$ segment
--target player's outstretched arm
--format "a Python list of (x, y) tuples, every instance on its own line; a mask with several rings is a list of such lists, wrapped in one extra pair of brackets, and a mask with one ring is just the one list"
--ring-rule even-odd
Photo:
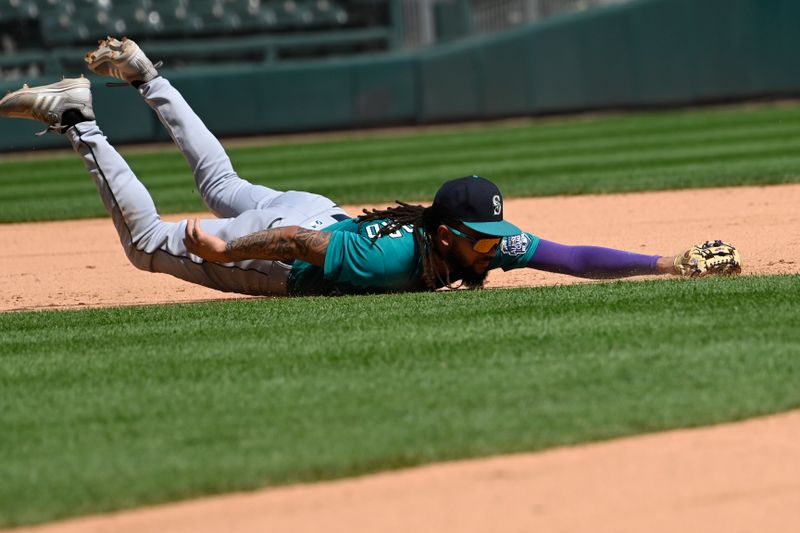
[(286, 261), (302, 260), (323, 267), (331, 233), (305, 229), (298, 226), (290, 226), (259, 231), (227, 242), (202, 230), (196, 219), (187, 221), (184, 242), (188, 251), (208, 261), (224, 263), (255, 259)]
[(542, 239), (528, 265), (532, 268), (587, 278), (600, 279), (619, 278), (638, 275), (669, 274), (691, 277), (703, 277), (709, 275), (731, 275), (741, 273), (741, 256), (736, 248), (721, 241), (710, 241), (692, 247), (684, 253), (677, 256), (667, 256), (647, 255), (606, 248), (591, 246), (569, 246)]
[(663, 257), (655, 255), (646, 255), (607, 248), (592, 246), (570, 246), (542, 239), (528, 265), (531, 268), (591, 279), (609, 279), (640, 275), (655, 274), (669, 274), (675, 272), (673, 266), (674, 257)]

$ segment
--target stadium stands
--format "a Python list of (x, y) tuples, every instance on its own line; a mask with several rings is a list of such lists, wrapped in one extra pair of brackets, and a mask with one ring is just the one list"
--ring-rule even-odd
[(396, 41), (397, 20), (393, 20), (391, 0), (0, 0), (0, 79), (30, 78), (42, 74), (54, 74), (69, 70), (83, 55), (75, 52), (92, 46), (97, 39), (108, 34), (134, 37), (156, 56), (167, 61), (173, 60), (171, 67), (213, 63), (219, 61), (260, 63), (285, 59), (296, 59), (391, 49)]

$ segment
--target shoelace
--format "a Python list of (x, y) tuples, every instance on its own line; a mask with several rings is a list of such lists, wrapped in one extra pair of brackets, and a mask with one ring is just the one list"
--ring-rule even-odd
[[(45, 134), (49, 131), (53, 131), (57, 133), (63, 133), (67, 128), (58, 122), (54, 124), (48, 125), (46, 129), (40, 132), (35, 133), (36, 136), (41, 136)], [(51, 118), (47, 113), (43, 113), (40, 111), (33, 111), (32, 115), (34, 118), (43, 122), (47, 122)]]
[(55, 123), (57, 124), (50, 125), (45, 129), (39, 132), (35, 132), (35, 136), (39, 137), (45, 134), (50, 131), (54, 131), (55, 133), (62, 134), (65, 132), (68, 127), (59, 123)]

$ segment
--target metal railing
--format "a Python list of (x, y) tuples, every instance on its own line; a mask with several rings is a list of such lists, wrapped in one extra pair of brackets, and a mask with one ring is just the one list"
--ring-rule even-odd
[(459, 36), (500, 31), (522, 24), (539, 20), (559, 14), (589, 9), (600, 6), (626, 3), (634, 0), (400, 0), (403, 23), (403, 45), (407, 48), (417, 48), (431, 45), (452, 38), (454, 34), (441, 36), (441, 28), (447, 24), (447, 17), (461, 18), (454, 26), (461, 29)]

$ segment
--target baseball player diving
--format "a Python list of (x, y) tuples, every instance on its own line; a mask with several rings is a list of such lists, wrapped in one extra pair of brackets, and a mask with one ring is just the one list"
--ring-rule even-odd
[(592, 246), (569, 246), (542, 239), (504, 220), (503, 195), (493, 183), (475, 175), (444, 182), (428, 207), (404, 203), (351, 218), (329, 198), (306, 192), (282, 192), (248, 182), (237, 175), (225, 151), (175, 88), (163, 77), (134, 41), (109, 37), (85, 57), (89, 69), (98, 74), (118, 78), (135, 87), (162, 122), (190, 166), (203, 201), (218, 218), (169, 222), (161, 221), (149, 193), (117, 151), (108, 142), (95, 121), (89, 80), (81, 77), (38, 87), (24, 87), (0, 99), (0, 116), (39, 120), (51, 131), (65, 135), (85, 163), (111, 216), (128, 259), (139, 269), (170, 274), (183, 280), (224, 291), (255, 295), (278, 294), (341, 294), (433, 290), (443, 287), (480, 288), (491, 269), (531, 268), (590, 278), (616, 278), (648, 274), (695, 276), (739, 273), (742, 267), (738, 250), (720, 241), (708, 241), (676, 256), (645, 255)]

